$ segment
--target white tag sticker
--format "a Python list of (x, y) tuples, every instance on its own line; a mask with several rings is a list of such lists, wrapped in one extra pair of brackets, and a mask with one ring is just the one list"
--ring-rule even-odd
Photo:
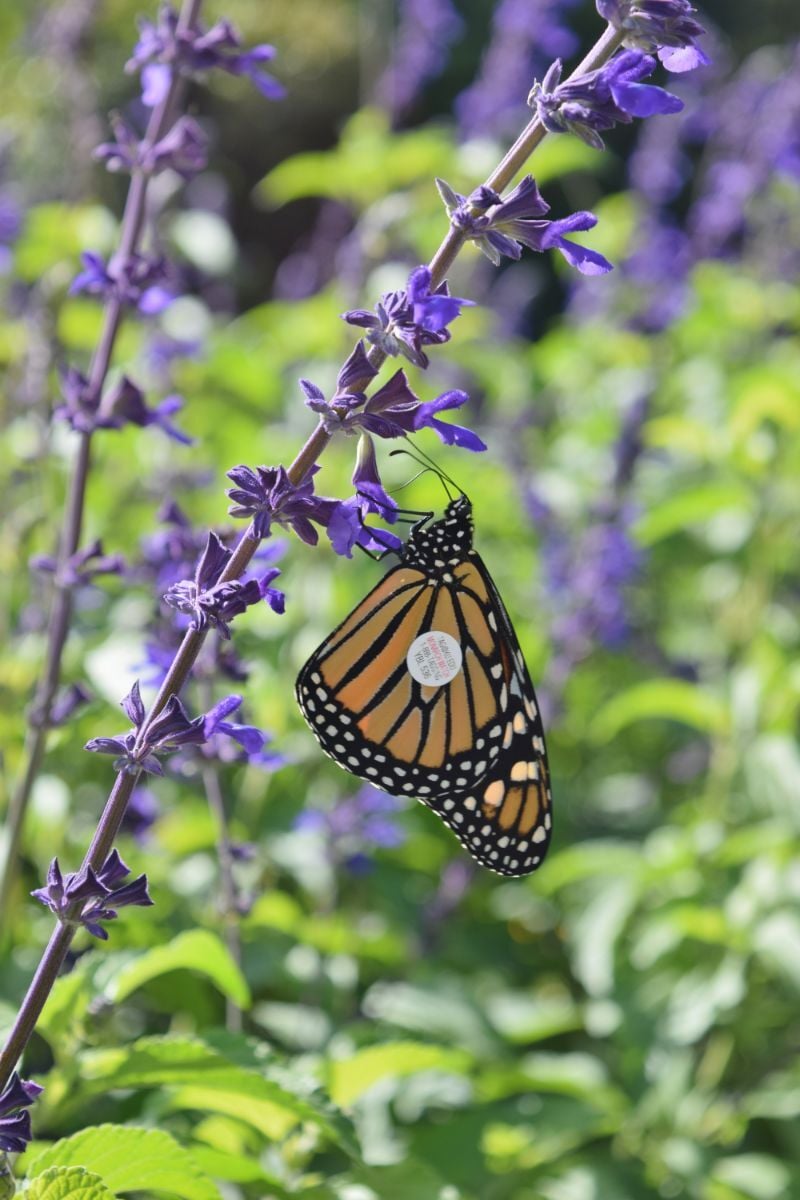
[(413, 678), (422, 684), (430, 686), (440, 686), (450, 682), (461, 670), (462, 652), (459, 643), (447, 632), (432, 630), (415, 638), (407, 654), (407, 663), (408, 669)]

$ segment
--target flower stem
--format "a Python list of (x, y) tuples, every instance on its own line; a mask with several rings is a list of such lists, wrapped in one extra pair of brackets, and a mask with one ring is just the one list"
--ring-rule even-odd
[[(71, 941), (72, 931), (61, 925), (52, 937), (29, 989), (6, 1046), (0, 1056), (0, 1091), (4, 1086), (28, 1042)], [(83, 865), (99, 868), (111, 850), (138, 775), (121, 773), (116, 778)], [(173, 694), (177, 695), (187, 680), (205, 639), (205, 631), (189, 630), (185, 635), (137, 738), (137, 747), (142, 744), (149, 726)], [(496, 190), (507, 185), (546, 135), (538, 119), (533, 118), (487, 182)], [(290, 482), (298, 484), (331, 440), (321, 421), (288, 469)], [(251, 525), (242, 536), (218, 582), (227, 582), (238, 578), (248, 565), (259, 544)], [(463, 236), (451, 229), (431, 261), (432, 287), (440, 284), (464, 243)], [(610, 26), (604, 33), (570, 78), (597, 68), (610, 58), (621, 43), (619, 35)], [(369, 359), (376, 368), (384, 363), (385, 354), (373, 347)]]
[[(214, 764), (208, 763), (203, 767), (202, 778), (208, 804), (216, 824), (216, 836), (220, 875), (220, 905), (225, 943), (231, 956), (240, 968), (242, 963), (242, 953), (237, 904), (237, 891), (233, 868), (234, 860), (232, 853), (224, 796), (221, 787), (219, 773)], [(232, 1032), (242, 1032), (242, 1012), (232, 999), (226, 997), (226, 1028)]]
[[(6, 822), (5, 848), (0, 868), (0, 935), (9, 915), (9, 902), (16, 875), (25, 820), (33, 788), (45, 756), (51, 712), (61, 678), (62, 657), (69, 632), (72, 612), (72, 586), (58, 582), (58, 572), (48, 627), (44, 667), (31, 705), (28, 730), (23, 751), (23, 768), (10, 800)], [(78, 550), (82, 536), (84, 508), (89, 475), (93, 433), (81, 434), (71, 478), (59, 543), (58, 560), (60, 568)], [(117, 261), (123, 264), (136, 252), (144, 223), (149, 177), (138, 170), (132, 176), (123, 214)], [(89, 395), (99, 400), (107, 376), (123, 314), (123, 307), (118, 298), (110, 296), (105, 306), (102, 329), (89, 372)], [(145, 146), (152, 147), (166, 132), (173, 106), (183, 86), (180, 76), (174, 75), (166, 95), (152, 113), (143, 139)], [(197, 19), (202, 0), (185, 0), (179, 19), (181, 28), (190, 28)]]

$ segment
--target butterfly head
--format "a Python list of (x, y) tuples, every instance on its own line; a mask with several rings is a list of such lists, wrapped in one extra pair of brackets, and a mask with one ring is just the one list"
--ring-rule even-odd
[(442, 571), (464, 560), (472, 548), (473, 526), (471, 502), (463, 493), (448, 504), (443, 517), (434, 521), (424, 520), (412, 529), (402, 553), (403, 562), (434, 572)]

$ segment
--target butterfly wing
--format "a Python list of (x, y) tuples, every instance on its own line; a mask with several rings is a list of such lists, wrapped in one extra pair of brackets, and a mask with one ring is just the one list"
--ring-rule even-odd
[[(478, 784), (500, 751), (499, 736), (504, 696), (497, 678), (502, 669), (499, 649), (475, 598), (460, 590), (457, 577), (469, 558), (444, 577), (432, 578), (424, 569), (406, 565), (394, 567), (308, 660), (298, 676), (296, 692), (300, 708), (325, 752), (340, 765), (362, 779), (395, 794), (428, 798), (449, 795)], [(443, 632), (459, 644), (463, 665), (453, 679), (440, 686), (425, 685), (410, 674), (407, 659), (413, 641), (431, 630)]]
[(498, 699), (503, 718), (486, 731), (482, 740), (490, 746), (490, 768), (477, 785), (445, 797), (422, 798), (452, 829), (473, 858), (485, 867), (506, 876), (528, 875), (540, 865), (548, 849), (552, 826), (552, 797), (544, 733), (535, 693), (511, 621), (489, 573), (479, 556), (474, 551), (464, 569), (456, 571), (465, 595), (477, 603), (499, 650), (501, 672), (494, 665), (489, 669), (499, 689)]

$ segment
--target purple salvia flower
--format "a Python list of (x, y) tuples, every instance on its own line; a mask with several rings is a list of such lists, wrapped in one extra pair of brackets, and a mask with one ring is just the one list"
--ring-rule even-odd
[(207, 30), (199, 26), (195, 28), (180, 28), (177, 13), (169, 4), (162, 4), (156, 23), (146, 20), (140, 21), (140, 38), (125, 69), (130, 72), (141, 70), (144, 103), (151, 107), (160, 103), (167, 93), (173, 70), (188, 76), (218, 68), (234, 75), (247, 77), (267, 99), (280, 99), (285, 91), (263, 68), (275, 55), (273, 46), (262, 44), (242, 52), (240, 38), (228, 21), (221, 20)]
[(630, 48), (657, 53), (659, 59), (670, 72), (681, 73), (709, 63), (709, 58), (697, 44), (697, 39), (706, 31), (694, 18), (695, 9), (687, 0), (595, 0), (599, 14), (624, 35), (623, 45)]
[(57, 859), (53, 859), (48, 869), (47, 885), (30, 893), (51, 911), (61, 923), (77, 926), (81, 925), (94, 936), (107, 941), (108, 933), (100, 923), (115, 919), (119, 908), (127, 906), (149, 906), (153, 903), (147, 891), (147, 876), (142, 875), (126, 884), (121, 883), (131, 872), (114, 849), (96, 874), (91, 867), (63, 876)]
[(58, 560), (51, 555), (37, 555), (30, 558), (30, 566), (35, 570), (53, 575), (58, 587), (71, 588), (91, 584), (96, 577), (106, 574), (121, 574), (126, 566), (121, 555), (104, 555), (101, 539), (97, 539), (71, 556), (60, 566)]
[(598, 221), (591, 212), (578, 212), (560, 220), (553, 221), (541, 219), (550, 210), (531, 176), (526, 176), (505, 199), (483, 184), (467, 198), (456, 192), (444, 181), (437, 179), (437, 187), (450, 216), (451, 224), (475, 243), (494, 265), (499, 265), (503, 256), (517, 261), (521, 257), (523, 245), (538, 252), (556, 248), (569, 263), (583, 274), (591, 275), (604, 274), (613, 269), (611, 265), (601, 254), (567, 240), (564, 234), (592, 229)]
[(319, 388), (309, 380), (301, 379), (300, 385), (306, 397), (306, 405), (319, 415), (328, 433), (332, 435), (338, 432), (353, 434), (357, 432), (357, 422), (353, 421), (354, 410), (363, 406), (367, 399), (363, 389), (377, 373), (370, 363), (364, 350), (363, 343), (359, 341), (340, 371), (337, 380), (337, 387), (333, 398), (329, 403)]
[(19, 1111), (28, 1108), (44, 1090), (41, 1086), (31, 1081), (22, 1080), (16, 1070), (11, 1076), (6, 1086), (0, 1094), (0, 1153), (22, 1153), (32, 1138), (30, 1115), (27, 1111)]
[(160, 429), (171, 439), (185, 445), (194, 445), (194, 440), (176, 427), (170, 418), (184, 407), (184, 399), (177, 395), (167, 396), (152, 409), (146, 405), (143, 391), (124, 374), (105, 397), (103, 403), (103, 410), (109, 414), (109, 424), (119, 428), (126, 424), (134, 424), (140, 427), (154, 426)]
[(679, 98), (659, 87), (644, 84), (640, 81), (649, 76), (656, 67), (656, 59), (635, 50), (619, 53), (602, 67), (579, 78), (561, 83), (562, 65), (560, 58), (553, 63), (542, 82), (536, 82), (528, 98), (529, 105), (535, 108), (545, 128), (554, 133), (571, 132), (592, 147), (601, 150), (605, 147), (601, 133), (619, 123), (630, 123), (633, 118), (679, 112), (684, 106)]
[[(362, 393), (342, 398), (342, 411), (328, 415), (329, 406), (320, 391), (308, 381), (301, 381), (309, 405), (322, 415), (326, 425), (350, 433), (366, 431), (382, 438), (396, 438), (431, 427), (446, 444), (453, 444), (475, 451), (485, 450), (486, 446), (478, 436), (466, 428), (441, 422), (436, 415), (440, 411), (462, 406), (468, 399), (467, 393), (459, 390), (451, 390), (428, 402), (423, 402), (411, 389), (404, 371), (399, 369), (379, 390), (366, 399)], [(341, 399), (335, 399), (332, 404), (339, 404)]]
[(201, 745), (205, 740), (205, 714), (191, 720), (178, 696), (172, 695), (157, 716), (153, 719), (139, 745), (137, 741), (146, 716), (138, 683), (134, 683), (130, 693), (122, 700), (122, 706), (134, 728), (126, 733), (110, 737), (94, 738), (84, 748), (90, 752), (117, 755), (114, 765), (115, 771), (137, 774), (141, 771), (156, 775), (164, 773), (158, 756), (187, 745)]
[(95, 159), (104, 162), (110, 172), (140, 172), (151, 175), (170, 168), (187, 180), (207, 167), (207, 155), (208, 143), (205, 133), (195, 120), (187, 116), (181, 116), (165, 136), (152, 146), (141, 140), (119, 116), (112, 116), (112, 125), (115, 141), (101, 144), (92, 152)]
[(319, 469), (316, 465), (308, 471), (299, 485), (293, 485), (284, 466), (250, 468), (241, 464), (226, 473), (236, 486), (226, 492), (233, 503), (228, 511), (231, 516), (249, 518), (253, 521), (252, 536), (256, 541), (269, 537), (273, 523), (290, 528), (308, 545), (317, 545), (318, 534), (312, 521), (326, 528), (339, 501), (315, 495), (313, 477)]
[(107, 264), (99, 254), (88, 250), (81, 255), (84, 270), (77, 275), (69, 289), (69, 295), (85, 292), (105, 299), (114, 298), (123, 304), (135, 307), (144, 315), (158, 315), (174, 300), (174, 291), (166, 285), (168, 272), (165, 260), (134, 253), (121, 263), (111, 262)]
[(402, 540), (386, 529), (376, 530), (366, 524), (365, 517), (369, 512), (379, 512), (383, 519), (389, 521), (393, 519), (392, 513), (379, 510), (373, 503), (358, 496), (354, 496), (338, 504), (330, 519), (327, 530), (333, 549), (337, 554), (350, 558), (355, 547), (359, 546), (370, 554), (381, 553), (387, 550), (399, 550), (402, 545)]
[(393, 115), (402, 115), (411, 107), (426, 82), (439, 74), (445, 65), (450, 47), (462, 29), (463, 22), (455, 10), (452, 0), (404, 0), (401, 10), (401, 19), (391, 63), (378, 84), (379, 99)]
[(167, 605), (191, 616), (190, 626), (197, 630), (216, 629), (225, 640), (230, 638), (230, 621), (253, 604), (265, 600), (275, 613), (283, 613), (285, 606), (284, 594), (268, 585), (280, 574), (279, 568), (272, 568), (259, 579), (237, 580), (218, 582), (233, 553), (224, 546), (217, 535), (210, 532), (193, 579), (184, 579), (172, 585), (163, 597)]
[(367, 330), (367, 340), (389, 356), (402, 355), (424, 370), (430, 363), (422, 347), (431, 344), (441, 344), (451, 339), (447, 327), (460, 313), (462, 307), (474, 305), (471, 300), (451, 296), (446, 281), (430, 292), (431, 274), (427, 267), (421, 265), (410, 274), (406, 288), (384, 294), (374, 311), (355, 309), (342, 314), (343, 320)]

